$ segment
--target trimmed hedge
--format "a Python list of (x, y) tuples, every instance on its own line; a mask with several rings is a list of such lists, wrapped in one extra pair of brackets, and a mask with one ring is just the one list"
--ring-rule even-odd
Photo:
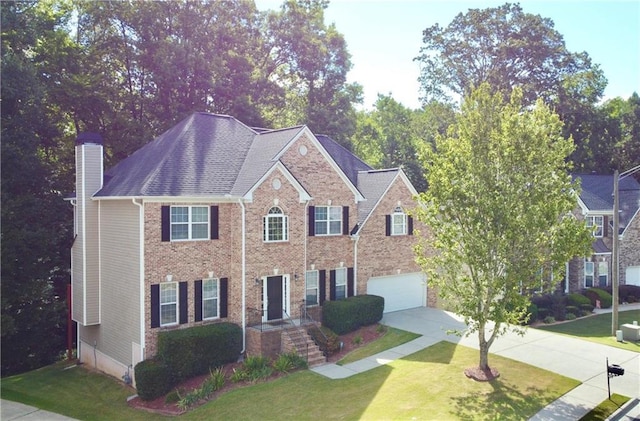
[(382, 319), (384, 307), (384, 298), (379, 296), (371, 295), (359, 295), (336, 301), (328, 301), (323, 304), (323, 309), (322, 324), (336, 333), (340, 335), (355, 331), (361, 327), (377, 323)]
[(149, 401), (155, 399), (168, 393), (173, 387), (176, 384), (167, 365), (161, 360), (155, 358), (142, 361), (135, 366), (135, 372), (136, 384), (138, 395), (143, 401)]
[(340, 348), (340, 344), (339, 337), (330, 329), (324, 326), (319, 327), (313, 324), (308, 330), (309, 335), (311, 336), (320, 349), (327, 357), (337, 352)]
[(584, 304), (591, 304), (591, 300), (587, 297), (584, 295), (576, 293), (572, 293), (567, 296), (568, 305), (572, 306), (579, 307)]
[(612, 304), (612, 295), (602, 289), (598, 288), (588, 288), (583, 294), (590, 299), (592, 305), (596, 308), (596, 300), (600, 300), (600, 308), (610, 308)]
[(236, 361), (242, 349), (242, 329), (235, 324), (225, 322), (192, 327), (185, 329), (181, 329), (162, 332), (158, 335), (158, 357), (164, 361), (177, 382), (199, 375), (208, 373), (210, 369), (232, 362)]
[[(640, 286), (622, 284), (624, 285), (619, 285), (618, 291), (619, 293), (619, 304), (626, 302), (627, 303), (632, 303), (637, 302), (640, 297)], [(612, 295), (612, 286), (610, 285), (603, 289)]]

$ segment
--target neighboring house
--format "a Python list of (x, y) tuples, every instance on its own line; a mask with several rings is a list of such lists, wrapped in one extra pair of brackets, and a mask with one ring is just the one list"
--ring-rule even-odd
[(375, 170), (328, 137), (314, 134), (305, 126), (277, 130), (253, 129), (228, 116), (196, 112), (103, 174), (103, 147), (100, 135), (83, 133), (76, 142), (76, 197), (70, 199), (74, 205), (75, 239), (72, 248), (72, 317), (78, 324), (78, 356), (82, 362), (119, 377), (143, 360), (156, 354), (158, 332), (220, 321), (230, 321), (243, 327), (244, 350), (250, 354), (265, 349), (263, 331), (253, 326), (301, 317), (302, 312), (318, 316), (324, 302), (367, 293), (385, 296), (385, 312), (435, 303), (414, 258), (414, 221), (408, 214), (415, 205), (415, 190), (401, 169)]
[[(581, 181), (581, 192), (578, 202), (579, 208), (577, 212), (578, 217), (586, 219), (588, 225), (593, 227), (594, 231), (593, 254), (587, 258), (573, 259), (567, 266), (566, 278), (569, 282), (564, 284), (564, 292), (576, 292), (585, 288), (610, 286), (613, 272), (612, 261), (613, 223), (613, 210), (614, 206), (613, 195), (614, 177), (610, 175), (574, 175)], [(619, 181), (619, 284), (640, 285), (640, 184), (630, 176)]]

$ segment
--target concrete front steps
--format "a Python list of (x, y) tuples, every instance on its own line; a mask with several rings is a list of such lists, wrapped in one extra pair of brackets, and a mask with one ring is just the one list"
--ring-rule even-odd
[(282, 348), (284, 352), (294, 352), (306, 359), (309, 367), (310, 368), (325, 364), (326, 364), (327, 359), (303, 326), (292, 326), (285, 329), (282, 336)]

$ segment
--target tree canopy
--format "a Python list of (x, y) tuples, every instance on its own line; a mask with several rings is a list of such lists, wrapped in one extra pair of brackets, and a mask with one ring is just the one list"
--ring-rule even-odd
[(579, 186), (572, 181), (566, 159), (573, 149), (572, 141), (562, 137), (560, 120), (540, 99), (531, 110), (524, 106), (522, 90), (514, 89), (507, 103), (500, 93), (492, 94), (489, 85), (483, 84), (464, 99), (459, 117), (446, 136), (437, 136), (434, 150), (426, 150), (426, 170), (429, 189), (420, 194), (416, 217), (429, 227), (429, 235), (422, 236), (417, 252), (418, 261), (428, 275), (428, 282), (435, 287), (451, 309), (464, 317), (469, 327), (468, 334), (476, 332), (479, 340), (480, 356), (479, 368), (484, 371), (489, 370), (488, 351), (493, 341), (511, 326), (518, 326), (527, 319), (528, 293), (555, 287), (565, 270), (565, 263), (573, 257), (589, 254), (593, 236), (583, 223), (572, 216)]

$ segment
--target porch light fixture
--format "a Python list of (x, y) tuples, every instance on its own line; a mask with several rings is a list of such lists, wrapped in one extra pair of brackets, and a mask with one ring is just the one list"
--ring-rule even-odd
[(298, 279), (298, 275), (296, 271), (294, 274), (294, 279), (297, 283)]
[(311, 269), (312, 271), (315, 270), (315, 264), (311, 264)]
[(253, 280), (255, 280), (255, 284), (258, 285), (260, 284), (260, 278), (257, 277)]
[(167, 274), (169, 275), (166, 275), (166, 281), (168, 282), (172, 282), (173, 276), (171, 274)]

